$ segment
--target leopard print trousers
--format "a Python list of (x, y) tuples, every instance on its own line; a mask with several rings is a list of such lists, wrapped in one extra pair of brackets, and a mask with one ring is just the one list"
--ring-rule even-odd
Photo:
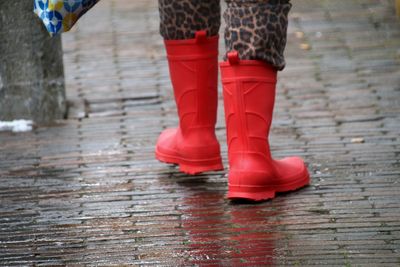
[[(288, 20), (288, 14), (291, 8), (290, 0), (225, 0), (227, 4), (227, 8), (223, 15), (226, 25), (224, 33), (226, 52), (237, 50), (241, 59), (262, 60), (281, 70), (285, 67), (284, 51), (286, 44)], [(220, 21), (220, 0), (159, 0), (160, 26), (160, 34), (167, 40), (175, 40), (190, 39), (194, 38), (196, 30), (206, 30), (209, 36), (213, 36), (218, 34), (221, 22)]]

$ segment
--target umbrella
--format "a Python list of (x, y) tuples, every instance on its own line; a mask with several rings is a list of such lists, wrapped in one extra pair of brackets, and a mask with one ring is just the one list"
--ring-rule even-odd
[(43, 22), (47, 30), (50, 34), (52, 36), (56, 35), (60, 33), (69, 31), (81, 16), (94, 6), (99, 0), (34, 0), (34, 12)]

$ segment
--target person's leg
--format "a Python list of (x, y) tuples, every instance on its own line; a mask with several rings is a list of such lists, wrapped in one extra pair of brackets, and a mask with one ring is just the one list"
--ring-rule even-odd
[(220, 147), (215, 134), (215, 129), (217, 110), (218, 54), (218, 34), (220, 23), (220, 11), (219, 0), (198, 1), (194, 0), (159, 0), (159, 6), (161, 22), (160, 27), (160, 32), (164, 39), (168, 59), (170, 75), (179, 117), (179, 124), (177, 128), (164, 130), (158, 139), (156, 147), (156, 158), (163, 162), (179, 164), (181, 171), (190, 174), (213, 170), (219, 170), (223, 168), (220, 153)]
[(196, 0), (159, 0), (160, 28), (160, 33), (164, 40), (182, 40), (195, 38), (195, 33), (198, 31), (206, 31), (208, 36), (214, 36), (218, 35), (221, 22), (220, 21), (220, 0), (206, 0), (202, 1)]
[(228, 187), (228, 199), (244, 198), (254, 200), (262, 200), (273, 198), (276, 192), (283, 192), (297, 189), (309, 184), (309, 175), (303, 161), (297, 157), (291, 157), (280, 160), (274, 160), (271, 155), (268, 138), (274, 105), (277, 71), (283, 68), (285, 64), (283, 53), (286, 42), (287, 17), (290, 7), (289, 1), (279, 0), (266, 0), (262, 1), (250, 0), (230, 0), (224, 16), (227, 26), (225, 33), (226, 38), (227, 54), (224, 61), (220, 63), (223, 88), (229, 162)]
[(226, 51), (238, 51), (240, 59), (253, 60), (261, 60), (270, 64), (279, 70), (283, 69), (285, 65), (284, 55), (283, 55), (286, 44), (288, 20), (288, 14), (291, 8), (291, 4), (289, 0), (226, 0), (227, 4), (227, 8), (224, 13), (224, 18), (226, 23), (225, 34), (225, 39)]

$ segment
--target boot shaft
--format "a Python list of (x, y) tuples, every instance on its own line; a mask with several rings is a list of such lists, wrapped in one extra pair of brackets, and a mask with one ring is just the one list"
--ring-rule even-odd
[(200, 31), (196, 33), (196, 38), (187, 40), (166, 40), (165, 45), (167, 52), (171, 81), (173, 86), (175, 99), (178, 111), (181, 131), (184, 135), (191, 128), (215, 128), (217, 113), (217, 108), (218, 94), (217, 90), (218, 74), (218, 36), (207, 37), (205, 31)]
[(239, 60), (237, 53), (233, 52), (228, 54), (228, 61), (220, 63), (221, 75), (223, 87), (224, 106), (227, 132), (227, 141), (229, 152), (229, 159), (233, 158), (235, 154), (257, 154), (271, 159), (270, 150), (268, 144), (268, 137), (272, 119), (275, 97), (275, 91), (277, 72), (274, 68), (261, 61), (251, 60)]

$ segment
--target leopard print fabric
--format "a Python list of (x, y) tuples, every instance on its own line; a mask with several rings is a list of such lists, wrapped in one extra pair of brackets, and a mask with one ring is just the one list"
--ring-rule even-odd
[[(291, 7), (290, 0), (225, 0), (227, 4), (227, 8), (223, 16), (227, 25), (224, 32), (226, 52), (237, 50), (241, 59), (262, 60), (281, 70), (285, 67), (284, 51), (286, 44), (286, 40), (288, 21), (288, 14)], [(218, 35), (220, 24), (220, 0), (159, 0), (160, 24), (160, 32), (164, 39), (171, 40), (191, 39), (195, 37), (195, 32), (199, 30), (206, 30), (209, 36)]]
[(288, 14), (292, 5), (287, 1), (272, 0), (268, 1), (256, 1), (237, 0), (233, 1), (227, 1), (228, 7), (224, 13), (224, 18), (226, 23), (225, 34), (225, 45), (227, 51), (237, 50), (241, 59), (253, 59), (265, 61), (277, 68), (278, 70), (282, 70), (285, 66), (284, 51), (286, 44), (288, 20)]
[(160, 33), (165, 40), (171, 40), (194, 39), (196, 31), (202, 30), (206, 30), (209, 36), (214, 36), (218, 34), (221, 22), (221, 17), (220, 0), (159, 0), (160, 28)]

